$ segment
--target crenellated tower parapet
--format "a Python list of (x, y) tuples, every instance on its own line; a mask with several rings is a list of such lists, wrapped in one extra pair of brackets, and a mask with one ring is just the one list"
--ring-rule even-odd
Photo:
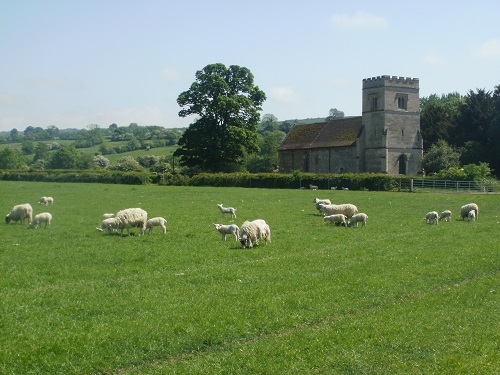
[(363, 89), (368, 88), (384, 86), (405, 87), (411, 87), (415, 89), (419, 89), (419, 78), (404, 77), (396, 76), (383, 75), (380, 76), (368, 78), (363, 79)]

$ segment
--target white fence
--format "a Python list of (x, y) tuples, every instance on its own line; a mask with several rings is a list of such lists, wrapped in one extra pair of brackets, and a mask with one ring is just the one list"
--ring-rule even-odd
[(415, 191), (422, 189), (435, 189), (444, 190), (452, 192), (469, 192), (492, 193), (499, 191), (497, 181), (462, 181), (440, 180), (434, 180), (422, 178), (423, 179), (401, 179), (399, 190)]

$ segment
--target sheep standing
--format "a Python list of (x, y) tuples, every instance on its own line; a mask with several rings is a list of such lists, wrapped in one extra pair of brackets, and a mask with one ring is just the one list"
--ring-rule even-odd
[(346, 220), (346, 216), (343, 214), (336, 214), (332, 215), (324, 216), (324, 222), (329, 221), (333, 224), (339, 223), (337, 224), (343, 225), (347, 227)]
[(361, 222), (363, 227), (366, 227), (366, 223), (368, 218), (368, 215), (364, 213), (359, 213), (355, 215), (354, 215), (350, 218), (348, 226), (351, 227), (358, 227), (358, 223)]
[(313, 203), (315, 203), (316, 207), (317, 210), (320, 211), (321, 205), (327, 205), (331, 204), (331, 201), (328, 199), (324, 199), (314, 198)]
[(452, 212), (450, 210), (446, 210), (442, 212), (439, 218), (440, 221), (445, 221), (447, 222), (451, 220)]
[(119, 229), (119, 222), (115, 220), (114, 216), (113, 218), (108, 218), (103, 220), (100, 225), (100, 226), (95, 228), (99, 231), (107, 230), (106, 231), (110, 234), (111, 234), (115, 232)]
[(474, 210), (470, 210), (472, 211), (469, 211), (468, 216), (468, 220), (471, 221), (475, 221), (476, 219), (476, 215)]
[(28, 203), (23, 204), (14, 206), (10, 213), (6, 215), (5, 220), (7, 224), (11, 221), (13, 221), (16, 223), (21, 220), (21, 224), (24, 224), (24, 220), (27, 219), (29, 224), (32, 220), (33, 211), (32, 206)]
[(229, 233), (229, 235), (234, 235), (234, 236), (237, 242), (239, 238), (239, 232), (240, 230), (238, 226), (234, 224), (227, 225), (221, 224), (215, 224), (216, 223), (213, 224), (215, 228), (222, 236), (222, 240), (226, 241), (226, 237)]
[(266, 243), (271, 241), (271, 234), (269, 225), (262, 219), (258, 219), (253, 221), (246, 221), (242, 224), (241, 229), (241, 234), (240, 241), (243, 248), (251, 248), (255, 245), (259, 245), (259, 240), (264, 239)]
[(37, 214), (29, 224), (29, 228), (36, 229), (41, 223), (45, 223), (45, 228), (49, 227), (51, 223), (52, 219), (52, 215), (48, 212), (44, 212), (44, 213)]
[(221, 204), (217, 204), (218, 207), (222, 214), (222, 216), (223, 218), (226, 213), (230, 213), (232, 216), (232, 218), (236, 218), (236, 208), (230, 207), (223, 207), (223, 205)]
[(357, 213), (358, 213), (358, 210), (356, 206), (352, 204), (339, 204), (341, 205), (332, 204), (326, 205), (322, 204), (319, 211), (325, 215), (345, 214), (344, 215), (348, 218), (350, 218)]
[(439, 215), (436, 211), (432, 211), (427, 213), (424, 219), (425, 220), (427, 224), (431, 224), (435, 223), (437, 225), (438, 223)]
[(309, 187), (309, 189), (314, 190), (318, 190), (319, 188), (318, 186), (310, 184)]
[(130, 228), (139, 227), (139, 235), (144, 234), (146, 228), (147, 216), (147, 212), (139, 208), (130, 208), (128, 209), (122, 210), (117, 213), (114, 219), (119, 222), (119, 228), (123, 234), (123, 229), (127, 229), (128, 236), (130, 234)]
[(470, 203), (465, 205), (460, 208), (460, 215), (463, 220), (466, 220), (464, 219), (468, 218), (468, 214), (471, 210), (475, 211), (475, 217), (477, 221), (478, 219), (478, 214), (479, 208), (478, 210), (478, 205), (474, 203)]
[(153, 230), (154, 226), (159, 226), (162, 228), (163, 234), (166, 234), (166, 228), (165, 223), (166, 225), (167, 220), (162, 217), (157, 217), (147, 220), (146, 225), (146, 229), (149, 229), (149, 234), (153, 233)]
[(42, 196), (39, 201), (38, 204), (48, 206), (46, 205), (52, 204), (54, 203), (54, 199), (52, 197), (48, 197)]

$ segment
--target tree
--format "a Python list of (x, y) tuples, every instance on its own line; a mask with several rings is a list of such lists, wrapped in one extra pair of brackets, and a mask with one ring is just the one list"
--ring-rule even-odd
[(254, 84), (254, 78), (249, 69), (234, 65), (227, 67), (220, 63), (208, 65), (200, 71), (196, 72), (196, 80), (191, 86), (189, 90), (181, 93), (178, 97), (177, 102), (182, 109), (179, 113), (180, 118), (192, 115), (199, 116), (183, 134), (178, 143), (181, 147), (176, 150), (174, 156), (180, 156), (180, 164), (189, 167), (198, 167), (203, 170), (212, 172), (227, 171), (235, 166), (242, 166), (246, 153), (253, 153), (258, 151), (257, 142), (257, 125), (260, 118), (259, 111), (266, 98), (265, 93)]
[(448, 169), (454, 167), (459, 167), (460, 163), (459, 164), (460, 153), (458, 152), (444, 140), (439, 140), (432, 146), (427, 153), (425, 153), (422, 159), (422, 166), (427, 174), (440, 172), (441, 170)]
[(272, 132), (278, 129), (278, 119), (275, 115), (271, 114), (265, 114), (263, 117), (262, 121), (263, 131), (267, 131)]
[(21, 153), (17, 150), (10, 147), (4, 147), (0, 149), (0, 169), (17, 169), (23, 167), (25, 164)]
[(34, 163), (38, 161), (38, 160), (42, 160), (46, 162), (48, 162), (50, 158), (49, 157), (49, 148), (47, 144), (46, 143), (38, 142), (35, 147), (33, 161)]
[(344, 112), (339, 110), (336, 108), (331, 108), (329, 111), (329, 116), (327, 117), (327, 121), (329, 121), (335, 119), (344, 118)]
[(49, 166), (52, 169), (73, 169), (77, 167), (79, 162), (79, 155), (77, 149), (72, 145), (64, 145), (53, 153), (50, 159)]

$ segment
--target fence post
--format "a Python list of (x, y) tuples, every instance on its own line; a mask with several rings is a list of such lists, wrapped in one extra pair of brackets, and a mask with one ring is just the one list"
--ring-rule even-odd
[(410, 181), (410, 192), (413, 192), (413, 181), (414, 183), (413, 177)]

